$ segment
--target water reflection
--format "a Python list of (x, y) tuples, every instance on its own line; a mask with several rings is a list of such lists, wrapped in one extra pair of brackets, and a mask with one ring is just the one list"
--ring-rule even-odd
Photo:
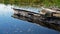
[(31, 23), (26, 21), (19, 20), (11, 17), (12, 14), (13, 16), (13, 10), (10, 8), (13, 6), (8, 5), (0, 4), (0, 9), (1, 7), (0, 12), (0, 34), (60, 34), (60, 32), (53, 30), (40, 26), (36, 24)]
[(37, 19), (32, 18), (28, 17), (27, 17), (20, 15), (13, 14), (12, 18), (13, 17), (21, 20), (27, 21), (32, 23), (36, 23), (43, 26), (53, 29), (60, 31), (60, 26), (54, 24), (44, 23)]

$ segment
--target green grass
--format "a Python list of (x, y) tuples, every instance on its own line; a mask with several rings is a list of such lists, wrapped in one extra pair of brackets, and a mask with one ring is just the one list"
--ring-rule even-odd
[(19, 6), (20, 5), (24, 5), (27, 6), (25, 5), (34, 6), (46, 6), (44, 7), (56, 6), (60, 7), (60, 0), (0, 0), (0, 3), (9, 4), (13, 5), (14, 4)]

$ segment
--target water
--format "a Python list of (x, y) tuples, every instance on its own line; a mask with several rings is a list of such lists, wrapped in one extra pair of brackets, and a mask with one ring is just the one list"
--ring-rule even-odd
[(0, 34), (60, 34), (60, 32), (50, 29), (49, 29), (45, 27), (43, 27), (37, 24), (35, 24), (25, 21), (12, 18), (11, 15), (13, 15), (13, 9), (10, 8), (13, 6), (8, 5), (0, 4)]

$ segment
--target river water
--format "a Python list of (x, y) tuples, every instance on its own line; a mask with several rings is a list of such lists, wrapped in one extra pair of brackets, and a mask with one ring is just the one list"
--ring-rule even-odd
[[(59, 32), (55, 30), (49, 29), (45, 27), (41, 26), (37, 24), (32, 23), (25, 21), (13, 18), (14, 17), (11, 17), (13, 14), (14, 13), (12, 8), (10, 8), (14, 6), (8, 5), (0, 4), (0, 34), (60, 34), (60, 32)], [(33, 9), (32, 8), (32, 10), (33, 10)]]

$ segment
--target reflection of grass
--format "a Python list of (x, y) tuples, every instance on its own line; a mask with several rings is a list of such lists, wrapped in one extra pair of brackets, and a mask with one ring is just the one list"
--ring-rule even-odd
[(47, 7), (52, 6), (56, 6), (60, 7), (60, 0), (0, 0), (0, 3), (9, 4), (13, 5), (14, 4), (20, 6), (18, 5), (22, 5), (27, 6), (25, 5), (34, 6), (46, 6)]

